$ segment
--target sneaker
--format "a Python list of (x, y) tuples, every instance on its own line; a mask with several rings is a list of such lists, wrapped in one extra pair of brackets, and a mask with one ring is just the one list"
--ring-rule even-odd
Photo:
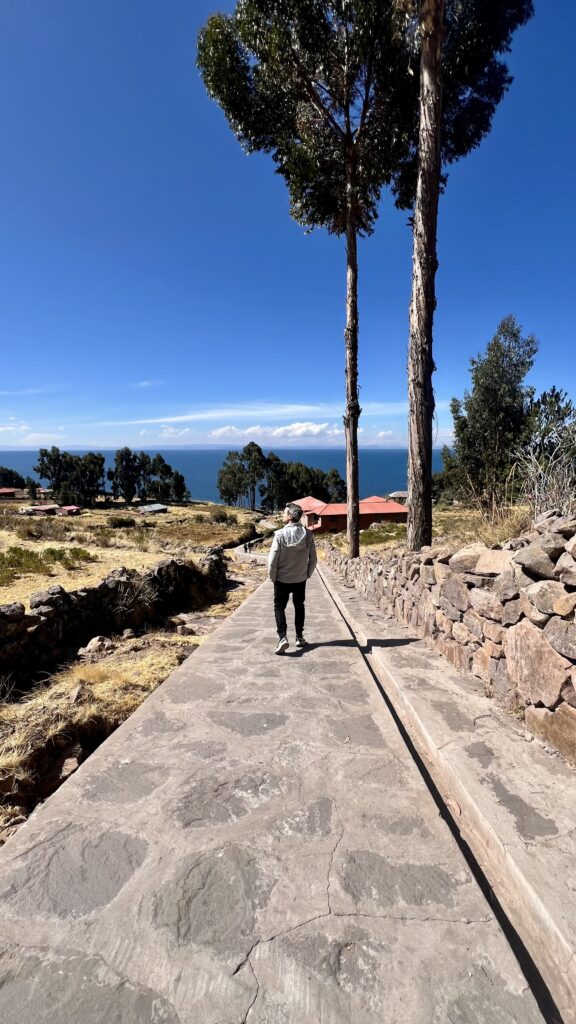
[(288, 649), (289, 645), (288, 638), (284, 636), (279, 639), (276, 647), (274, 653), (279, 655), (284, 653)]
[(305, 638), (302, 636), (296, 638), (296, 647), (298, 648), (302, 648), (306, 646), (307, 646), (307, 642)]

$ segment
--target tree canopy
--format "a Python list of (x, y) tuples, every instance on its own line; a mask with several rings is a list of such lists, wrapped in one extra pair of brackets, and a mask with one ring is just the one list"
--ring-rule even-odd
[(268, 511), (284, 507), (288, 502), (301, 497), (312, 495), (323, 501), (344, 501), (346, 496), (346, 486), (337, 470), (333, 468), (328, 471), (309, 467), (300, 462), (284, 461), (272, 451), (266, 457), (257, 443), (251, 442), (240, 451), (229, 451), (218, 474), (218, 488), (221, 499), (230, 504), (238, 504), (245, 498), (253, 509), (260, 494), (262, 508)]
[(82, 456), (60, 451), (56, 446), (49, 449), (40, 449), (37, 463), (34, 470), (41, 478), (47, 480), (52, 489), (54, 498), (62, 503), (85, 505), (92, 505), (104, 488), (104, 476), (105, 456), (99, 453), (89, 452)]
[(487, 346), (486, 351), (471, 360), (471, 389), (462, 399), (452, 398), (451, 408), (454, 424), (454, 445), (452, 450), (445, 448), (443, 452), (446, 480), (449, 487), (473, 498), (485, 508), (493, 508), (503, 501), (508, 476), (515, 460), (515, 448), (526, 436), (533, 407), (533, 390), (525, 385), (525, 378), (532, 366), (539, 345), (534, 335), (523, 336), (521, 327), (511, 314), (501, 321), (494, 337)]
[[(106, 475), (111, 484), (114, 498), (122, 497), (127, 502), (132, 502), (137, 494), (143, 500), (150, 498), (162, 501), (183, 501), (190, 497), (183, 475), (171, 468), (159, 453), (152, 458), (144, 452), (137, 453), (125, 447), (116, 451), (113, 468), (109, 469)], [(40, 449), (37, 464), (33, 470), (51, 486), (55, 500), (65, 503), (84, 505), (93, 505), (95, 501), (105, 490), (105, 456), (99, 453), (89, 452), (82, 456), (63, 451), (54, 446), (50, 449)]]
[(5, 488), (16, 488), (21, 489), (26, 486), (25, 478), (21, 474), (14, 470), (9, 468), (0, 466), (0, 487)]
[[(411, 209), (415, 198), (419, 147), (419, 95), (418, 60), (421, 37), (413, 0), (239, 0), (233, 13), (213, 15), (199, 34), (198, 63), (207, 91), (220, 106), (244, 151), (269, 153), (288, 187), (292, 217), (308, 231), (318, 226), (346, 238), (347, 274), (346, 317), (346, 405), (344, 417), (347, 453), (348, 548), (350, 556), (358, 555), (358, 422), (360, 414), (358, 379), (357, 237), (373, 231), (382, 186), (391, 186), (397, 207)], [(443, 30), (442, 67), (443, 87), (440, 165), (446, 167), (478, 145), (490, 128), (493, 113), (512, 79), (499, 55), (508, 51), (513, 31), (533, 14), (532, 0), (504, 0), (494, 5), (482, 0), (446, 0)], [(431, 398), (428, 418), (434, 412)], [(432, 358), (427, 375), (431, 380)]]

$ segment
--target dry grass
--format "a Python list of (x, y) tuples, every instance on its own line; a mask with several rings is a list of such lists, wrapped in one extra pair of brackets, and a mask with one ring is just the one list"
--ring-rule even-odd
[(509, 508), (492, 522), (487, 520), (478, 510), (456, 507), (446, 509), (435, 509), (433, 513), (433, 537), (444, 537), (466, 543), (480, 541), (488, 545), (501, 544), (529, 529), (531, 522), (530, 510), (526, 507), (520, 506)]
[[(117, 650), (94, 663), (78, 662), (53, 676), (48, 683), (14, 704), (9, 680), (0, 680), (0, 794), (4, 794), (0, 809), (0, 844), (27, 815), (38, 799), (43, 799), (60, 784), (59, 765), (66, 757), (86, 756), (137, 709), (146, 698), (202, 641), (204, 636), (186, 636), (158, 631), (128, 640), (116, 640)], [(97, 509), (79, 518), (61, 522), (46, 519), (22, 521), (18, 516), (0, 518), (0, 553), (14, 546), (14, 529), (18, 530), (19, 547), (30, 552), (30, 557), (21, 559), (22, 567), (47, 563), (42, 553), (53, 546), (56, 539), (83, 546), (97, 561), (72, 569), (65, 561), (50, 564), (50, 582), (58, 582), (69, 590), (97, 584), (109, 572), (121, 566), (143, 570), (170, 555), (200, 560), (204, 552), (193, 552), (193, 547), (241, 541), (249, 525), (260, 517), (245, 510), (231, 510), (238, 522), (214, 523), (210, 517), (216, 506), (209, 503), (196, 503), (188, 508), (176, 508), (153, 520), (153, 527), (109, 527), (106, 520), (119, 509)], [(205, 609), (204, 617), (220, 619), (234, 611), (262, 580), (261, 567), (232, 564), (232, 585), (222, 600)], [(46, 574), (19, 572), (19, 577), (7, 587), (0, 587), (0, 602), (27, 601), (31, 593), (46, 586)]]
[[(489, 546), (502, 543), (521, 534), (530, 528), (531, 522), (530, 510), (526, 507), (520, 506), (509, 508), (491, 523), (478, 510), (455, 506), (433, 510), (433, 539), (440, 538), (458, 542), (463, 545), (479, 541)], [(396, 548), (405, 544), (406, 528), (400, 524), (384, 523), (378, 529), (362, 531), (360, 535), (360, 553)], [(321, 534), (318, 539), (327, 541), (342, 551), (346, 551), (347, 541), (345, 532), (337, 534)]]
[[(49, 567), (49, 584), (57, 583), (69, 590), (97, 585), (107, 574), (121, 566), (142, 571), (156, 565), (161, 558), (182, 557), (192, 561), (201, 559), (202, 553), (193, 550), (197, 547), (241, 542), (251, 522), (257, 521), (258, 515), (248, 510), (224, 508), (229, 516), (236, 518), (237, 522), (215, 523), (209, 518), (224, 507), (212, 503), (196, 502), (186, 506), (170, 508), (168, 512), (154, 517), (140, 517), (120, 503), (116, 506), (85, 511), (81, 516), (72, 518), (27, 518), (14, 515), (0, 516), (0, 555), (15, 545), (15, 536), (19, 547), (43, 558), (43, 552), (53, 547), (56, 540), (67, 545), (81, 545), (95, 561), (77, 566), (55, 564)], [(12, 581), (0, 586), (0, 604), (16, 601), (26, 604), (31, 594), (47, 586), (46, 572), (19, 572)], [(110, 519), (118, 518), (120, 513), (137, 519), (138, 527), (110, 528)]]
[[(153, 633), (122, 643), (119, 653), (96, 663), (78, 663), (53, 676), (49, 684), (37, 690), (18, 703), (0, 703), (0, 789), (13, 795), (32, 788), (56, 751), (87, 740), (93, 735), (103, 738), (129, 717), (146, 698), (202, 641), (202, 637)], [(12, 824), (23, 812), (12, 804), (0, 805), (0, 829)]]

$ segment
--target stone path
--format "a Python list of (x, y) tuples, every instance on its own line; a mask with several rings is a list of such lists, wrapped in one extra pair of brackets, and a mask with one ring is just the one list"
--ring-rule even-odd
[(309, 586), (307, 631), (311, 647), (275, 658), (270, 584), (264, 584), (79, 770), (0, 851), (0, 1019), (3, 1024), (416, 1024), (534, 1024), (543, 1020), (506, 942), (398, 734), (356, 645), (317, 575)]

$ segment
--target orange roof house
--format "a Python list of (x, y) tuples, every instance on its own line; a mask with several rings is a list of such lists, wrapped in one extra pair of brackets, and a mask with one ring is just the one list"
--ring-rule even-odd
[[(346, 530), (347, 522), (347, 503), (323, 503), (309, 495), (308, 497), (294, 501), (303, 508), (306, 524), (309, 528), (318, 532), (340, 532)], [(403, 523), (407, 521), (408, 510), (406, 506), (377, 496), (373, 496), (359, 501), (359, 529), (365, 529), (375, 522), (389, 521)]]

